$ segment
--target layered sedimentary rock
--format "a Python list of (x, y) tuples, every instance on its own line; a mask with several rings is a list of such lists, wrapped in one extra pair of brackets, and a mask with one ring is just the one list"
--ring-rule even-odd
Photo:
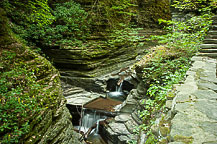
[[(33, 107), (31, 113), (27, 117), (26, 121), (28, 121), (29, 127), (28, 132), (21, 136), (19, 143), (36, 144), (34, 143), (43, 144), (52, 144), (56, 143), (67, 144), (74, 143), (72, 144), (80, 143), (77, 136), (73, 130), (73, 126), (71, 122), (71, 116), (66, 106), (66, 101), (62, 94), (62, 90), (60, 81), (59, 77), (60, 77), (59, 73), (52, 65), (48, 60), (36, 53), (31, 50), (19, 41), (17, 39), (12, 33), (8, 25), (8, 20), (5, 13), (3, 9), (0, 9), (0, 25), (1, 29), (0, 36), (1, 37), (0, 44), (0, 56), (3, 56), (1, 51), (16, 52), (14, 61), (16, 61), (16, 65), (23, 65), (27, 72), (31, 72), (32, 76), (32, 79), (36, 79), (39, 85), (43, 85), (43, 87), (39, 87), (42, 89), (37, 90), (33, 89), (30, 93), (34, 93), (35, 98), (43, 96), (40, 102), (42, 106), (40, 110), (36, 110), (36, 107)], [(17, 86), (27, 83), (29, 82), (23, 77), (19, 77)], [(1, 73), (3, 73), (5, 69), (11, 69), (7, 67), (1, 67)], [(19, 97), (22, 99), (23, 94), (21, 93), (15, 96), (18, 98)], [(30, 102), (22, 102), (26, 105), (30, 105)], [(13, 64), (9, 66), (13, 68)], [(2, 60), (1, 63), (5, 63)], [(11, 116), (13, 113), (11, 110)]]
[[(107, 85), (107, 81), (111, 79), (120, 80), (122, 71), (124, 73), (129, 65), (131, 65), (140, 59), (139, 55), (143, 55), (150, 45), (154, 45), (145, 41), (145, 45), (140, 47), (133, 47), (127, 43), (115, 43), (114, 48), (100, 43), (96, 43), (92, 46), (84, 48), (74, 47), (76, 48), (53, 49), (45, 50), (45, 52), (52, 60), (60, 72), (64, 91), (64, 95), (67, 99), (67, 104), (78, 105), (82, 105), (89, 101), (90, 101), (99, 96), (105, 97), (108, 90)], [(112, 120), (108, 121), (108, 125), (105, 125), (104, 133), (112, 143), (116, 143), (120, 142), (124, 143), (137, 138), (133, 134), (134, 127), (142, 123), (136, 111), (141, 108), (140, 101), (144, 96), (146, 88), (140, 76), (135, 76), (134, 88), (130, 93), (126, 101), (122, 105), (120, 109), (120, 114)], [(134, 9), (137, 15), (126, 19), (134, 22), (139, 26), (145, 28), (139, 30), (137, 36), (145, 36), (146, 38), (150, 35), (158, 34), (162, 31), (158, 29), (149, 29), (152, 28), (159, 28), (158, 21), (159, 18), (168, 19), (170, 18), (169, 1), (153, 1), (155, 0), (143, 1), (139, 0), (135, 1), (135, 5)], [(108, 32), (108, 19), (101, 17), (105, 14), (102, 13), (98, 19), (101, 23), (96, 23), (96, 31), (93, 36), (88, 39), (90, 41), (102, 41), (108, 38), (107, 35), (112, 31)], [(95, 8), (96, 4), (94, 0), (77, 0), (86, 10)], [(118, 17), (118, 23), (122, 23), (124, 19)], [(100, 12), (104, 12), (103, 7), (99, 7)], [(98, 10), (96, 14), (100, 14)], [(111, 1), (105, 1), (105, 3), (109, 2)], [(115, 76), (111, 74), (118, 74)]]

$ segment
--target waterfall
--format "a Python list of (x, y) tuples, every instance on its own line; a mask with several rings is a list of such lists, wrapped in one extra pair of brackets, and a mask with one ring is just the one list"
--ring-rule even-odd
[(99, 123), (100, 121), (104, 121), (106, 119), (101, 119), (97, 120), (96, 126), (97, 124), (95, 133), (98, 134), (99, 130)]
[(98, 115), (96, 110), (91, 110), (83, 108), (82, 111), (81, 116), (82, 116), (80, 120), (79, 131), (79, 132), (83, 131), (81, 132), (87, 133), (90, 128), (92, 128), (96, 123), (96, 133), (98, 133), (99, 121), (105, 120), (106, 118), (106, 116), (103, 116), (99, 114)]
[(114, 100), (120, 101), (124, 101), (126, 98), (125, 94), (122, 92), (122, 86), (123, 82), (122, 84), (121, 82), (119, 86), (116, 86), (116, 91), (112, 92), (108, 92), (107, 94), (107, 98)]
[(123, 82), (121, 82), (119, 86), (116, 87), (116, 92), (122, 92), (122, 86)]

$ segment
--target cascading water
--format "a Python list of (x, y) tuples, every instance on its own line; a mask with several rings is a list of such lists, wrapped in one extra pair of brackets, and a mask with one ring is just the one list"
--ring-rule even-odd
[(79, 123), (80, 125), (76, 127), (75, 125), (75, 128), (82, 134), (82, 138), (81, 136), (80, 141), (86, 140), (89, 141), (94, 142), (94, 144), (105, 144), (101, 137), (98, 133), (99, 133), (99, 129), (100, 121), (104, 121), (107, 117), (107, 116), (100, 113), (99, 111), (91, 109), (82, 108), (81, 113), (81, 118)]
[(116, 92), (122, 92), (122, 86), (123, 82), (122, 84), (121, 82), (119, 86), (116, 86)]
[[(99, 114), (98, 115), (96, 110), (90, 110), (83, 108), (82, 111), (82, 116), (80, 121), (79, 132), (81, 132), (81, 131), (85, 134), (87, 133), (89, 129), (93, 127), (95, 124), (99, 124), (98, 120), (99, 121), (101, 121), (106, 119), (106, 116), (103, 116)], [(97, 128), (97, 125), (96, 126)]]
[(101, 119), (97, 120), (96, 126), (97, 124), (95, 131), (96, 134), (100, 133), (99, 132), (99, 123), (100, 121), (104, 121), (106, 119)]
[(107, 98), (114, 100), (120, 101), (124, 101), (126, 98), (125, 94), (122, 92), (122, 83), (120, 83), (119, 87), (117, 84), (116, 89), (116, 91), (112, 92), (108, 92), (107, 94)]

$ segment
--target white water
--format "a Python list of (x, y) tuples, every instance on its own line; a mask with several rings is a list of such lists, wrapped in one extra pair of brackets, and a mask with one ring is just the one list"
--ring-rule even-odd
[(107, 94), (107, 98), (114, 100), (120, 101), (124, 101), (126, 99), (125, 95), (122, 91), (122, 86), (123, 82), (122, 84), (121, 82), (119, 86), (116, 86), (116, 91), (112, 92), (108, 92)]
[(97, 124), (96, 129), (95, 128), (96, 133), (98, 133), (99, 123), (99, 121), (105, 120), (106, 118), (106, 116), (101, 116), (101, 115), (96, 113), (96, 110), (93, 110), (91, 111), (84, 108), (83, 108), (82, 112), (82, 116), (80, 122), (79, 131), (81, 131), (85, 133), (87, 133), (87, 132), (90, 128), (96, 124)]
[(96, 122), (97, 126), (95, 132), (97, 135), (99, 132), (99, 123), (100, 121), (104, 121), (106, 119), (101, 119), (97, 120), (97, 124)]
[(116, 92), (122, 92), (122, 86), (123, 82), (122, 84), (121, 82), (119, 86), (116, 86)]

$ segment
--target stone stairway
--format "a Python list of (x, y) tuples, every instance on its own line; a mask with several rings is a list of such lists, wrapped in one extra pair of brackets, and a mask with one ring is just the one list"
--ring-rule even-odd
[(213, 16), (212, 20), (213, 20), (212, 26), (211, 27), (206, 38), (204, 39), (203, 44), (200, 45), (200, 49), (201, 48), (199, 52), (201, 52), (197, 55), (202, 56), (206, 56), (214, 58), (217, 58), (217, 16)]
[(160, 121), (157, 127), (153, 127), (152, 130), (155, 135), (162, 137), (160, 144), (217, 144), (217, 75), (217, 16), (213, 16), (213, 23), (204, 42), (200, 47), (201, 47), (200, 53), (192, 58), (192, 65), (186, 74), (186, 78), (184, 83), (178, 85), (174, 85), (174, 97), (172, 100), (168, 99), (166, 103), (166, 107), (169, 111), (167, 115)]

